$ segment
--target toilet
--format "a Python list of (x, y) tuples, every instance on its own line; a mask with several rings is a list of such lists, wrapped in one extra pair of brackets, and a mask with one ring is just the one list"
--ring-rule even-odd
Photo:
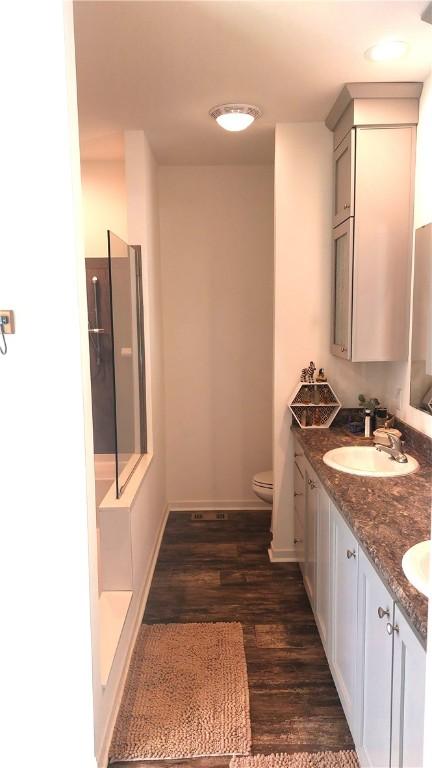
[(273, 470), (268, 470), (255, 474), (252, 481), (252, 489), (256, 496), (271, 505), (273, 500)]

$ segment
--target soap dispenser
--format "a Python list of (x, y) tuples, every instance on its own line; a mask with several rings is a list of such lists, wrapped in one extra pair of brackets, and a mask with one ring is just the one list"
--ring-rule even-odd
[(365, 421), (364, 432), (364, 436), (370, 438), (371, 436), (371, 412), (369, 409), (365, 409)]

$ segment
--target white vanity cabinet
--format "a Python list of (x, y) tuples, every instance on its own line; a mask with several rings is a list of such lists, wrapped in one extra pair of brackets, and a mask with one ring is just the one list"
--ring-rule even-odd
[(358, 544), (353, 534), (334, 506), (332, 504), (332, 566), (333, 578), (332, 601), (332, 640), (330, 653), (332, 669), (337, 689), (350, 727), (353, 728), (355, 705), (356, 662), (357, 628), (357, 597), (358, 575)]
[(422, 768), (426, 653), (416, 634), (405, 619), (374, 567), (358, 543), (356, 537), (331, 501), (305, 457), (301, 456), (295, 492), (305, 494), (295, 497), (295, 510), (301, 509), (304, 516), (304, 551), (303, 578), (329, 664), (354, 740), (362, 768)]
[(424, 648), (394, 602), (366, 555), (360, 550), (359, 565), (357, 675), (357, 722), (355, 730), (355, 740), (362, 766), (373, 768), (421, 768), (423, 764), (423, 728), (425, 689), (426, 657)]

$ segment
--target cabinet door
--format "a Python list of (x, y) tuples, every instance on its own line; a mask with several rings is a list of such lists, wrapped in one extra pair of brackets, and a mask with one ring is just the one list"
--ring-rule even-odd
[(296, 439), (294, 441), (294, 545), (298, 563), (303, 574), (304, 568), (305, 534), (305, 485), (306, 481), (305, 474), (305, 458), (303, 449)]
[(356, 666), (357, 614), (357, 593), (358, 571), (357, 543), (354, 536), (332, 504), (333, 550), (333, 590), (332, 633), (332, 651), (331, 655), (334, 678), (347, 720), (352, 732), (354, 729)]
[(355, 232), (354, 236), (355, 248), (353, 289), (352, 360), (356, 362), (407, 360), (408, 355), (411, 258), (413, 222), (413, 176), (415, 149), (415, 128), (411, 126), (394, 126), (381, 128), (356, 128), (356, 191)]
[(333, 226), (336, 227), (349, 217), (354, 215), (354, 182), (355, 132), (353, 128), (337, 148), (334, 153), (334, 215)]
[(333, 284), (332, 297), (332, 329), (331, 350), (334, 355), (350, 360), (351, 354), (352, 302), (353, 258), (353, 220), (349, 219), (333, 230), (333, 254), (332, 277)]
[(391, 764), (392, 768), (418, 768), (423, 765), (423, 734), (425, 695), (426, 654), (423, 647), (406, 621), (397, 606), (395, 606), (394, 625), (397, 629), (393, 632), (394, 644), (392, 718), (392, 731)]
[(297, 559), (303, 571), (304, 549), (305, 527), (305, 488), (304, 465), (295, 457), (294, 468), (294, 542)]
[(330, 648), (329, 642), (331, 623), (331, 526), (330, 499), (319, 484), (316, 490), (317, 495), (316, 516), (317, 514), (316, 527), (316, 620), (324, 648), (328, 653)]
[(362, 766), (386, 768), (390, 765), (391, 719), (392, 664), (393, 641), (387, 630), (387, 623), (393, 615), (393, 601), (376, 572), (361, 549), (359, 555), (357, 674), (356, 696), (357, 702), (357, 725), (355, 729), (355, 742), (361, 756)]
[(306, 467), (305, 476), (306, 480), (305, 527), (305, 540), (304, 569), (303, 571), (305, 587), (313, 610), (315, 610), (316, 559), (316, 519), (317, 497), (317, 485), (315, 477), (308, 467)]

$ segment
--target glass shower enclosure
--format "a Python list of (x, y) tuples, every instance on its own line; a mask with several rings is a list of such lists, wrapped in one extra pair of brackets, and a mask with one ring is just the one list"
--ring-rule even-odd
[(128, 244), (108, 230), (108, 253), (106, 257), (86, 259), (87, 294), (89, 325), (90, 360), (97, 500), (98, 504), (115, 481), (116, 498), (120, 497), (136, 466), (147, 449), (144, 337), (141, 248)]

